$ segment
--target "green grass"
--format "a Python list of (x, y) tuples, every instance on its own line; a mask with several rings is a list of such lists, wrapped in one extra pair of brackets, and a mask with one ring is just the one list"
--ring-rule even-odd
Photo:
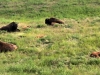
[(84, 18), (85, 16), (85, 19), (88, 15), (89, 17), (94, 16), (98, 16), (100, 17), (99, 11), (100, 13), (100, 6), (99, 8), (100, 2), (100, 0), (88, 0), (90, 1), (84, 0), (85, 1), (81, 0), (83, 1), (77, 0), (61, 0), (63, 1), (59, 0), (52, 0), (54, 1), (48, 0), (40, 0), (42, 1), (36, 0), (38, 1), (26, 0), (28, 1), (24, 0), (20, 1), (21, 0), (13, 0), (11, 1), (7, 0), (3, 1), (1, 0), (0, 5), (0, 12), (1, 10), (0, 14), (1, 14), (0, 18), (9, 18), (13, 20), (18, 19), (18, 20), (22, 19), (20, 20), (25, 19), (23, 20), (30, 19), (38, 19), (46, 17), (52, 17), (50, 16), (61, 18)]
[[(90, 1), (84, 0), (35, 0), (37, 1), (29, 0), (4, 0), (6, 1), (0, 0), (0, 27), (9, 23), (13, 21), (17, 22), (19, 26), (18, 28), (22, 31), (20, 32), (9, 33), (0, 31), (0, 40), (3, 41), (11, 43), (15, 43), (18, 47), (16, 51), (4, 53), (0, 53), (0, 75), (100, 75), (99, 66), (100, 68), (100, 59), (98, 58), (90, 58), (89, 56), (91, 52), (100, 50), (100, 22), (100, 0), (88, 0)], [(63, 20), (66, 23), (62, 25), (55, 24), (55, 26), (48, 26), (44, 24), (44, 20), (48, 17), (56, 17)], [(22, 28), (25, 26), (29, 26), (31, 27), (25, 30)], [(44, 37), (40, 38), (36, 37), (40, 35), (44, 35)]]

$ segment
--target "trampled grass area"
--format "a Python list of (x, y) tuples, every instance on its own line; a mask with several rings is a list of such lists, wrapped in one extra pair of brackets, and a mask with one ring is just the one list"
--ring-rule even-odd
[[(16, 51), (4, 53), (0, 53), (0, 75), (99, 75), (100, 73), (99, 69), (100, 63), (100, 59), (98, 58), (91, 58), (90, 59), (89, 54), (94, 51), (100, 51), (100, 23), (100, 0), (88, 0), (90, 1), (84, 0), (40, 0), (35, 0), (37, 1), (29, 0), (20, 0), (22, 1), (16, 0), (0, 0), (0, 27), (9, 23), (13, 21), (18, 22), (19, 27), (18, 28), (22, 31), (20, 32), (16, 32), (12, 33), (2, 32), (0, 30), (0, 40), (3, 41), (13, 43), (15, 44), (19, 47)], [(44, 24), (44, 20), (48, 17), (56, 17), (63, 20), (66, 24), (58, 25), (60, 24), (55, 24), (55, 26), (48, 26)], [(23, 29), (24, 26), (31, 26), (27, 29)], [(40, 38), (39, 37), (37, 37), (42, 35), (44, 37)]]

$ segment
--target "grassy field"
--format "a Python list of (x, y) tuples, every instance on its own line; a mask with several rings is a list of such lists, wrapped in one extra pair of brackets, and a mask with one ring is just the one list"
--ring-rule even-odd
[[(0, 40), (2, 41), (16, 44), (19, 47), (16, 51), (4, 53), (0, 53), (0, 75), (100, 75), (100, 70), (99, 72), (100, 66), (100, 58), (90, 58), (89, 56), (91, 52), (96, 51), (100, 51), (100, 4), (100, 0), (49, 0), (35, 0), (37, 1), (31, 0), (0, 0), (0, 27), (8, 24), (13, 21), (17, 22), (19, 26), (18, 28), (22, 31), (20, 32), (9, 33), (0, 31)], [(45, 18), (49, 18), (47, 17), (55, 17), (60, 19), (64, 21), (66, 23), (61, 25), (60, 24), (56, 24), (53, 26), (47, 26), (44, 22)], [(26, 26), (30, 26), (27, 30), (22, 28)], [(42, 35), (44, 37), (40, 38), (39, 37), (37, 37)]]

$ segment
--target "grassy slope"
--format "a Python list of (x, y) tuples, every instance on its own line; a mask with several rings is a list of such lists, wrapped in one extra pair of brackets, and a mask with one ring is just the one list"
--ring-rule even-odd
[[(93, 75), (98, 75), (100, 74), (99, 69), (100, 63), (100, 59), (90, 58), (89, 55), (92, 51), (98, 51), (100, 48), (100, 31), (99, 33), (100, 27), (100, 0), (88, 0), (90, 1), (84, 0), (40, 0), (35, 0), (37, 1), (29, 0), (4, 0), (6, 1), (0, 0), (0, 18), (1, 22), (0, 26), (7, 24), (12, 21), (16, 21), (19, 23), (19, 27), (21, 30), (21, 32), (11, 33), (0, 32), (0, 40), (14, 43), (18, 46), (18, 50), (13, 52), (4, 53), (0, 53), (0, 75)], [(58, 17), (56, 18), (61, 18), (66, 23), (63, 25), (56, 25), (52, 27), (46, 26), (44, 23), (44, 19), (47, 17), (52, 17), (50, 16)], [(23, 30), (22, 27), (28, 25), (32, 27), (26, 30)], [(44, 35), (44, 37), (42, 38), (37, 38), (38, 35)]]
[(10, 19), (8, 18), (15, 19), (26, 19), (24, 20), (29, 19), (37, 19), (41, 18), (55, 16), (53, 17), (66, 18), (81, 18), (89, 16), (100, 16), (99, 11), (100, 13), (100, 6), (99, 8), (100, 2), (100, 0), (88, 0), (90, 1), (84, 0), (85, 1), (81, 0), (83, 1), (77, 0), (61, 0), (63, 1), (59, 0), (52, 0), (54, 1), (48, 0), (41, 0), (41, 1), (39, 0), (35, 1), (29, 0), (25, 1), (27, 0), (18, 1), (20, 0), (13, 0), (11, 1), (7, 0), (3, 1), (1, 0), (0, 2), (1, 6), (0, 4), (0, 9), (1, 13), (0, 11), (1, 17), (0, 15), (1, 19), (2, 17), (8, 19), (6, 18)]

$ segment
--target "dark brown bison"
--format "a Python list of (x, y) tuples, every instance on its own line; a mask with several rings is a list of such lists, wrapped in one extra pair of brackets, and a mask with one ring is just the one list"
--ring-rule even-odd
[(18, 26), (17, 23), (13, 22), (11, 22), (11, 23), (7, 25), (0, 28), (0, 30), (4, 30), (8, 32), (12, 32), (19, 31), (21, 30), (17, 29)]
[(45, 20), (45, 24), (50, 25), (54, 25), (56, 23), (60, 24), (64, 24), (64, 22), (58, 19), (54, 18), (46, 18)]
[(90, 55), (90, 57), (100, 57), (100, 52), (92, 52)]
[(17, 46), (13, 44), (8, 43), (0, 41), (0, 52), (2, 52), (13, 51), (18, 48), (17, 47)]

